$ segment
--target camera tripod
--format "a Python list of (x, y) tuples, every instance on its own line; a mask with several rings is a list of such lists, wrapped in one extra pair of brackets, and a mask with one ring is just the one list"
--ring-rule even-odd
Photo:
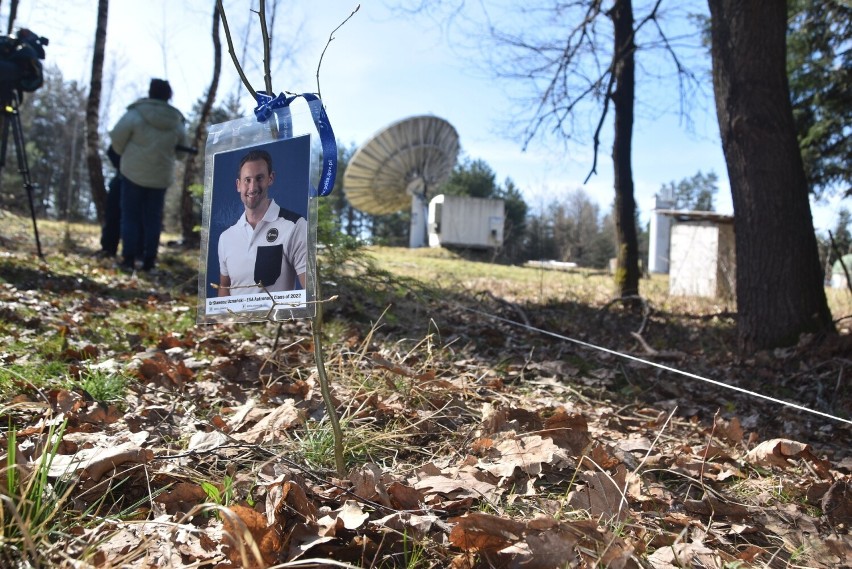
[(16, 150), (18, 166), (28, 198), (32, 219), (38, 257), (44, 259), (40, 241), (36, 218), (33, 194), (33, 185), (28, 166), (25, 144), (21, 125), (19, 112), (20, 94), (13, 89), (0, 93), (0, 120), (2, 124), (0, 135), (0, 172), (5, 165), (9, 133), (11, 129)]

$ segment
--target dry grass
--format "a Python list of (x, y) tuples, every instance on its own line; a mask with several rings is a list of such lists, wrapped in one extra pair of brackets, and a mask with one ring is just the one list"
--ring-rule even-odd
[[(449, 250), (425, 248), (413, 250), (402, 248), (377, 247), (367, 249), (378, 265), (395, 274), (415, 279), (432, 286), (454, 290), (466, 291), (473, 294), (486, 291), (504, 299), (525, 304), (544, 305), (555, 303), (577, 302), (596, 307), (601, 307), (613, 300), (614, 290), (611, 276), (603, 271), (578, 268), (569, 271), (502, 265), (485, 262), (470, 261)], [(654, 274), (640, 280), (640, 293), (655, 310), (680, 315), (698, 316), (736, 312), (735, 302), (699, 297), (671, 296), (668, 292), (668, 275)], [(830, 309), (841, 330), (849, 333), (852, 329), (852, 290), (826, 287), (825, 291)]]

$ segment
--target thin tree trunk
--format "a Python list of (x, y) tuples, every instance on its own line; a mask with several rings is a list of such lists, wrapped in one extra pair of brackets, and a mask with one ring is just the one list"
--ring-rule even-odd
[(775, 0), (710, 0), (713, 82), (720, 133), (732, 191), (737, 263), (738, 345), (744, 355), (765, 348), (795, 344), (803, 332), (836, 332), (827, 304), (808, 196), (808, 188), (794, 124), (786, 70), (786, 3)]
[(12, 33), (19, 3), (18, 0), (12, 0), (10, 3), (10, 8), (8, 22), (7, 31), (7, 35)]
[(86, 110), (86, 157), (93, 200), (96, 208), (97, 216), (99, 221), (103, 221), (106, 201), (106, 192), (101, 155), (101, 142), (99, 128), (99, 113), (102, 85), (102, 80), (108, 16), (108, 0), (98, 0), (98, 13), (91, 73), (90, 86)]
[(640, 274), (638, 262), (639, 258), (637, 233), (635, 224), (636, 214), (631, 158), (635, 88), (635, 65), (634, 20), (631, 0), (617, 0), (610, 14), (614, 25), (615, 54), (614, 61), (615, 89), (612, 96), (614, 108), (614, 122), (615, 130), (612, 154), (614, 169), (615, 202), (614, 217), (617, 236), (617, 267), (615, 279), (618, 294), (622, 297), (638, 296)]
[[(182, 239), (184, 247), (196, 247), (199, 243), (199, 234), (195, 229), (197, 221), (194, 211), (194, 199), (189, 187), (197, 179), (199, 167), (199, 161), (203, 160), (203, 153), (187, 160), (182, 184), (181, 203), (181, 221)], [(203, 147), (207, 133), (207, 124), (217, 92), (221, 69), (221, 44), (219, 34), (220, 17), (218, 6), (214, 6), (212, 33), (212, 38), (214, 49), (214, 63), (213, 76), (210, 86), (207, 91), (206, 98), (198, 117), (198, 122), (193, 141), (193, 146), (199, 149)]]

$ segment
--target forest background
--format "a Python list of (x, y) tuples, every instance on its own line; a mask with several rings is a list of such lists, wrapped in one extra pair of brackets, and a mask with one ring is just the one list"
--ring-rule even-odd
[[(555, 163), (572, 163), (574, 183), (567, 180), (542, 182), (511, 166), (506, 148), (480, 145), (481, 132), (459, 128), (464, 152), (449, 184), (435, 192), (501, 198), (507, 201), (506, 245), (495, 259), (516, 264), (534, 258), (576, 262), (580, 267), (605, 268), (615, 253), (616, 243), (608, 169), (602, 165), (586, 184), (579, 184), (591, 165), (591, 135), (575, 140), (566, 159), (560, 142), (551, 137), (524, 150), (534, 170), (559, 170)], [(39, 33), (57, 34), (46, 49), (45, 86), (23, 99), (22, 116), (39, 217), (74, 221), (98, 219), (87, 164), (85, 134), (90, 52), (94, 43), (95, 5), (91, 2), (70, 3), (56, 11), (46, 11), (36, 2), (15, 2), (16, 26), (27, 25)], [(197, 129), (204, 101), (203, 91), (192, 96), (180, 60), (187, 38), (176, 32), (176, 18), (192, 17), (195, 28), (211, 14), (201, 6), (185, 7), (178, 15), (157, 4), (149, 21), (159, 22), (161, 29), (147, 31), (148, 45), (108, 34), (98, 136), (103, 153), (109, 140), (106, 133), (125, 105), (144, 92), (145, 82), (140, 78), (139, 51), (147, 54), (145, 67), (180, 74), (175, 86), (192, 132)], [(829, 124), (828, 117), (850, 97), (841, 75), (802, 73), (802, 60), (834, 59), (827, 64), (847, 73), (849, 26), (822, 27), (810, 24), (812, 2), (794, 2), (790, 4), (789, 63), (794, 105), (800, 119), (799, 139), (804, 144), (819, 130), (848, 136), (848, 110)], [(325, 75), (337, 70), (334, 52), (363, 39), (345, 35), (365, 19), (387, 25), (391, 17), (404, 29), (412, 19), (430, 36), (426, 48), (417, 43), (429, 70), (436, 62), (422, 50), (432, 47), (462, 55), (499, 47), (498, 37), (487, 32), (472, 10), (459, 14), (424, 9), (451, 3), (407, 3), (366, 4), (328, 46)], [(267, 11), (273, 26), (274, 77), (293, 77), (293, 82), (311, 90), (318, 55), (331, 28), (330, 17), (339, 24), (353, 8), (338, 2), (321, 17), (270, 2)], [(704, 101), (680, 109), (674, 94), (659, 110), (644, 102), (645, 126), (637, 125), (637, 135), (681, 112), (682, 131), (691, 123), (706, 121), (709, 85), (706, 5), (692, 3), (661, 12), (660, 21), (676, 26), (678, 42), (702, 87), (691, 95)], [(839, 253), (849, 250), (849, 213), (841, 197), (849, 184), (848, 162), (823, 155), (826, 171), (830, 162), (841, 172), (814, 185), (813, 203), (821, 263), (828, 271)], [(705, 150), (705, 160), (690, 154), (694, 171), (680, 179), (665, 179), (665, 167), (658, 168), (657, 179), (666, 180), (650, 190), (674, 189), (681, 209), (706, 209), (730, 213), (727, 172), (718, 169), (720, 153), (712, 156)], [(331, 209), (341, 231), (367, 243), (399, 245), (407, 242), (408, 212), (376, 217), (352, 209), (338, 186)], [(215, 123), (251, 113), (251, 102), (226, 55), (220, 70), (222, 82), (206, 123)], [(183, 187), (170, 190), (166, 228), (181, 232), (181, 208), (192, 207), (192, 224), (184, 220), (183, 238), (190, 243), (200, 215), (201, 156), (189, 178), (177, 176), (194, 198), (182, 201)], [(259, 78), (261, 57), (255, 15), (249, 10), (234, 9), (231, 18), (236, 46), (249, 74)], [(519, 101), (524, 82), (504, 76), (501, 102), (509, 106), (494, 108), (490, 128), (503, 127), (501, 139), (520, 154), (524, 127), (505, 110)], [(654, 203), (647, 198), (649, 182), (636, 164), (637, 224), (641, 260), (647, 259), (648, 214)], [(385, 125), (379, 122), (348, 128), (350, 117), (340, 116), (339, 140), (341, 172), (364, 135)], [(16, 168), (5, 168), (0, 181), (0, 206), (25, 212)], [(67, 68), (69, 46), (81, 46), (87, 54), (73, 70)], [(498, 71), (488, 60), (473, 57), (480, 78)], [(335, 125), (335, 107), (345, 111), (340, 94), (326, 88), (331, 105), (330, 116)], [(198, 50), (213, 53), (211, 42), (196, 33), (191, 40)], [(113, 2), (111, 20), (121, 19), (130, 6)], [(369, 63), (338, 56), (347, 67), (365, 68)], [(646, 160), (641, 141), (637, 139), (635, 164)], [(817, 45), (817, 34), (833, 47), (830, 53)], [(670, 90), (676, 90), (674, 77), (660, 77)], [(441, 106), (418, 100), (414, 104), (429, 110)], [(460, 68), (470, 73), (472, 63), (446, 71), (455, 76)], [(815, 91), (824, 108), (813, 113)], [(103, 176), (107, 181), (113, 174), (103, 160)], [(214, 74), (212, 55), (200, 59), (210, 63), (209, 76)], [(361, 123), (369, 120), (370, 112), (357, 113)], [(541, 154), (552, 155), (548, 162), (535, 162)], [(673, 157), (671, 171), (684, 171)], [(321, 20), (329, 29), (319, 29), (314, 20)], [(659, 61), (651, 58), (646, 67), (659, 66)], [(830, 247), (829, 229), (838, 245)], [(507, 17), (503, 9), (494, 9), (498, 16)], [(378, 89), (374, 99), (385, 99)], [(387, 97), (401, 99), (392, 90)], [(520, 184), (510, 173), (524, 178)], [(561, 151), (547, 152), (548, 145)]]
[[(366, 243), (391, 243), (405, 234), (405, 215), (374, 219), (350, 209), (340, 188), (321, 203), (323, 319), (196, 326), (199, 162), (183, 163), (159, 273), (125, 274), (97, 255), (97, 219), (110, 170), (103, 165), (105, 130), (131, 93), (113, 106), (108, 52), (126, 38), (108, 32), (108, 9), (127, 10), (129, 3), (102, 0), (75, 15), (97, 17), (92, 49), (75, 52), (80, 61), (91, 61), (92, 81), (71, 82), (48, 64), (45, 85), (25, 97), (22, 112), (46, 254), (36, 262), (21, 182), (6, 168), (0, 226), (0, 391), (4, 404), (1, 561), (10, 566), (119, 566), (145, 560), (159, 566), (319, 566), (390, 567), (598, 566), (621, 567), (843, 567), (852, 564), (850, 458), (849, 291), (825, 288), (826, 234), (816, 234), (808, 204), (822, 196), (849, 196), (849, 10), (847, 3), (710, 1), (688, 36), (672, 36), (663, 25), (663, 2), (589, 1), (526, 3), (522, 15), (552, 23), (479, 34), (494, 48), (495, 79), (528, 78), (528, 115), (514, 118), (519, 142), (540, 140), (557, 156), (586, 141), (585, 174), (608, 170), (607, 150), (612, 143), (613, 209), (563, 186), (536, 207), (521, 186), (496, 180), (504, 165), (467, 153), (442, 191), (504, 197), (510, 206), (509, 244), (483, 264), (444, 250), (361, 246)], [(665, 274), (638, 279), (643, 227), (629, 162), (634, 107), (648, 78), (663, 77), (659, 62), (668, 62), (675, 85), (710, 88), (711, 77), (680, 64), (681, 40), (712, 60), (712, 86), (736, 219), (737, 309), (724, 301), (670, 296)], [(228, 64), (220, 37), (222, 13), (209, 3), (197, 14), (208, 20), (217, 57), (206, 92), (186, 105), (197, 145), (203, 145), (206, 124), (249, 113), (241, 96), (220, 95), (218, 78)], [(702, 170), (656, 185), (675, 191), (680, 207), (712, 209), (721, 173)], [(467, 2), (435, 1), (400, 7), (398, 17), (451, 23)], [(525, 258), (556, 257), (594, 266), (616, 253), (615, 276), (584, 267), (569, 273), (518, 267)], [(255, 14), (232, 20), (237, 53), (253, 63), (262, 58)], [(264, 19), (300, 33), (279, 2), (266, 2)], [(832, 251), (842, 254), (849, 215), (834, 228)], [(9, 28), (28, 3), (11, 2)], [(340, 138), (343, 167), (354, 145)], [(600, 65), (585, 66), (572, 56), (591, 55)], [(602, 229), (609, 214), (616, 245)], [(292, 51), (272, 43), (273, 54), (296, 56)], [(695, 91), (674, 90), (685, 101)]]

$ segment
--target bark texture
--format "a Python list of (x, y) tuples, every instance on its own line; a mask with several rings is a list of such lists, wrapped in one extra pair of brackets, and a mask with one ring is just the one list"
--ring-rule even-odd
[(101, 99), (103, 65), (104, 61), (109, 0), (99, 0), (91, 73), (90, 85), (86, 111), (86, 158), (93, 200), (96, 208), (98, 220), (103, 222), (106, 202), (106, 191), (101, 154), (101, 144), (99, 128), (99, 111)]
[(635, 63), (634, 20), (631, 0), (617, 0), (610, 14), (614, 27), (615, 53), (613, 70), (615, 86), (612, 96), (614, 111), (614, 138), (612, 154), (614, 169), (614, 183), (615, 197), (614, 218), (617, 235), (617, 268), (615, 279), (618, 294), (622, 297), (638, 296), (640, 278), (638, 240), (635, 222), (636, 209), (632, 171), (632, 136), (634, 120), (635, 82)]
[(778, 0), (708, 0), (711, 16), (713, 83), (721, 138), (731, 186), (735, 219), (737, 267), (738, 339), (741, 352), (748, 353), (767, 348), (795, 344), (803, 332), (835, 332), (826, 299), (809, 201), (809, 192), (795, 130), (785, 65), (787, 12), (786, 3)]

